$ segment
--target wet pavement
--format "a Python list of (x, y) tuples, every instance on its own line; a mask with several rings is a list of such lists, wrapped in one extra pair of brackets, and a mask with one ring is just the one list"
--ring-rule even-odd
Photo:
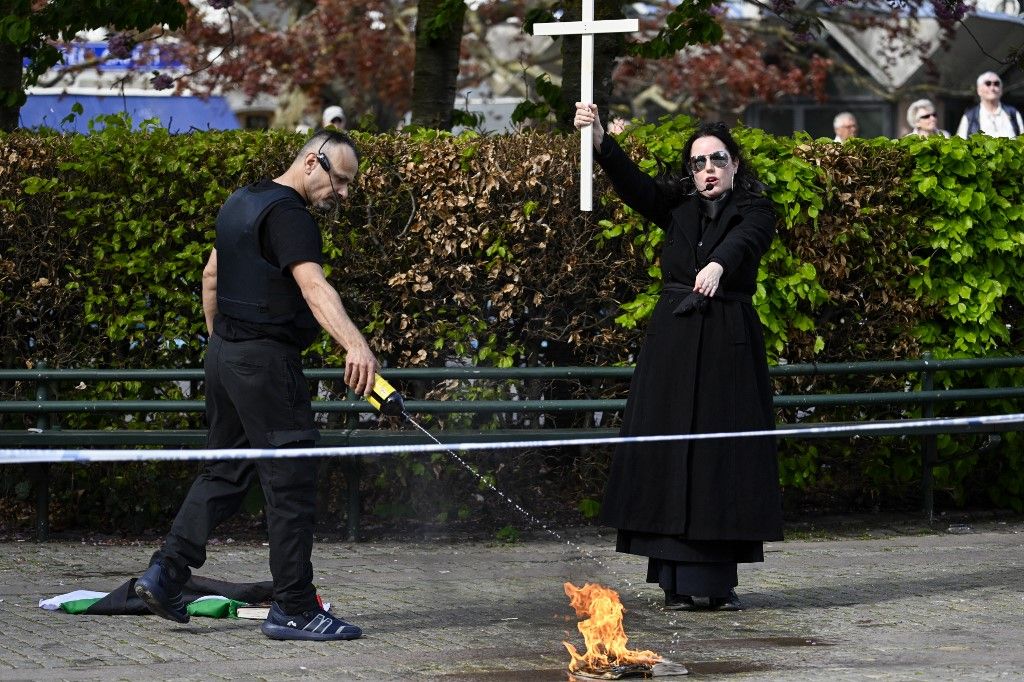
[[(598, 582), (619, 590), (627, 610), (625, 626), (631, 648), (650, 649), (689, 668), (694, 680), (1024, 680), (1024, 521), (1014, 520), (896, 529), (865, 528), (839, 537), (794, 539), (767, 545), (765, 564), (741, 566), (739, 594), (747, 609), (738, 613), (662, 611), (660, 589), (643, 583), (644, 559), (613, 553), (613, 535), (588, 529), (562, 531), (568, 544), (541, 533), (514, 544), (453, 540), (316, 544), (313, 563), (320, 592), (338, 614), (364, 627), (365, 637), (353, 642), (302, 643), (270, 641), (259, 632), (259, 621), (196, 618), (182, 626), (155, 617), (70, 615), (38, 609), (38, 600), (78, 589), (108, 591), (142, 571), (155, 545), (0, 542), (0, 680), (278, 680), (283, 679), (491, 681), (567, 679), (564, 640), (583, 646), (562, 582)], [(268, 579), (266, 545), (234, 542), (213, 546), (201, 575), (241, 581)]]

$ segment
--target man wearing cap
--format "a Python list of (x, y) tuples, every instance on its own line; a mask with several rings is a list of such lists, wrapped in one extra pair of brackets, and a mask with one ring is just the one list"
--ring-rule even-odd
[(1015, 138), (1020, 135), (1024, 127), (1021, 115), (1015, 108), (1001, 103), (1002, 81), (995, 72), (985, 72), (977, 78), (977, 93), (980, 101), (979, 105), (967, 110), (962, 117), (956, 134), (965, 139), (972, 135), (980, 132), (993, 137)]
[(332, 126), (340, 130), (344, 130), (346, 126), (346, 120), (344, 111), (341, 106), (333, 105), (326, 108), (323, 113), (322, 120), (322, 125), (324, 128)]

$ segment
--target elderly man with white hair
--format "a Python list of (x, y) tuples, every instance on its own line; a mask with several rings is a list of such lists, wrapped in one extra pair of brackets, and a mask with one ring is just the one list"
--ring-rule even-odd
[(990, 71), (980, 75), (977, 80), (977, 93), (980, 101), (978, 105), (967, 110), (962, 117), (956, 134), (965, 139), (980, 132), (993, 137), (1016, 138), (1024, 128), (1024, 122), (1019, 111), (1012, 107), (1001, 103), (1002, 89), (1002, 80), (998, 74)]
[(851, 112), (845, 111), (836, 115), (833, 121), (833, 126), (835, 134), (834, 142), (844, 142), (854, 137), (856, 137), (859, 129), (856, 117)]

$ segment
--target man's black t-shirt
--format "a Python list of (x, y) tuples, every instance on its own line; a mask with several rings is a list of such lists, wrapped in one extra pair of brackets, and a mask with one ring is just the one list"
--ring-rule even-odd
[[(295, 198), (279, 202), (270, 209), (259, 228), (261, 251), (265, 260), (281, 270), (284, 275), (290, 277), (289, 265), (307, 261), (323, 265), (323, 245), (320, 231), (300, 195), (292, 189)], [(302, 349), (308, 347), (318, 336), (320, 328), (302, 329), (289, 325), (277, 325), (248, 322), (219, 313), (214, 318), (214, 332), (223, 339), (230, 341), (238, 341), (268, 338), (284, 342)], [(253, 185), (252, 189), (257, 192), (266, 191), (281, 187), (270, 180), (265, 180)]]

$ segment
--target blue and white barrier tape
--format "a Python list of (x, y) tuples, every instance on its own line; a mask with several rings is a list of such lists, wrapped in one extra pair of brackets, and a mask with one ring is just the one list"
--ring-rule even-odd
[(945, 433), (961, 431), (1008, 431), (1023, 430), (1024, 412), (1015, 414), (905, 420), (801, 427), (790, 427), (767, 430), (710, 433), (517, 441), (443, 443), (279, 449), (228, 449), (218, 450), (196, 449), (133, 450), (121, 449), (0, 449), (0, 464), (120, 462), (170, 460), (174, 461), (303, 457), (380, 456), (401, 453), (429, 453), (451, 451), (522, 449), (591, 445), (602, 445), (721, 439), (726, 438), (786, 437), (884, 435), (896, 432)]

